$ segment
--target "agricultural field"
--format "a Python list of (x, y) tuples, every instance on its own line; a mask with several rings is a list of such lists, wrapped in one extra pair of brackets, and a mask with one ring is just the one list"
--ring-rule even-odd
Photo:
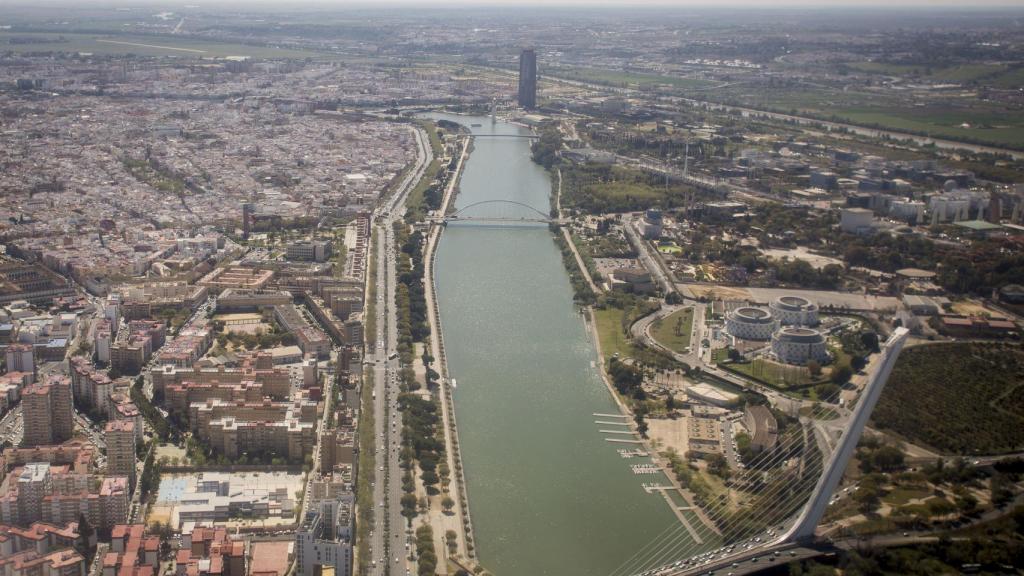
[(879, 62), (857, 62), (848, 64), (849, 68), (868, 73), (899, 77), (904, 77), (937, 82), (964, 83), (992, 77), (1007, 71), (1008, 67), (1004, 65), (994, 64), (968, 64), (936, 68), (921, 66), (896, 64)]
[(994, 87), (1006, 89), (1018, 89), (1024, 86), (1024, 68), (1019, 67), (1012, 68), (1001, 74), (991, 79), (989, 83)]
[(924, 109), (895, 107), (837, 109), (836, 115), (853, 123), (872, 126), (877, 125), (896, 130), (901, 130), (924, 134), (931, 136), (1019, 147), (1024, 146), (1024, 115), (1018, 112), (978, 110), (930, 106)]
[[(928, 136), (990, 145), (1024, 148), (1024, 112), (981, 101), (974, 97), (953, 96), (945, 92), (912, 98), (884, 95), (880, 93), (853, 89), (843, 92), (822, 88), (779, 87), (758, 85), (754, 88), (741, 84), (716, 92), (714, 99), (731, 104), (800, 115)], [(1010, 70), (1004, 74), (993, 70), (992, 85), (1003, 81), (1005, 88), (1024, 78), (1024, 71)], [(977, 72), (965, 67), (958, 70), (948, 70), (951, 77), (965, 77)], [(939, 78), (938, 82), (954, 82), (954, 80)]]
[(1024, 447), (1024, 351), (1019, 344), (946, 343), (913, 347), (903, 351), (874, 412), (874, 426), (895, 432), (913, 442), (921, 443), (943, 452), (961, 454), (991, 454), (1017, 451)]
[(76, 33), (44, 33), (0, 32), (0, 51), (28, 52), (51, 52), (88, 53), (100, 55), (119, 54), (132, 54), (146, 56), (181, 56), (195, 58), (249, 57), (254, 58), (302, 58), (324, 56), (315, 52), (263, 46), (253, 46), (244, 44), (224, 43), (180, 37)]

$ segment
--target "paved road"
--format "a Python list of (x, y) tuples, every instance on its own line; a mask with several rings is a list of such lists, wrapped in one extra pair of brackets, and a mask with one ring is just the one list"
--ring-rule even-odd
[(0, 443), (9, 440), (12, 446), (19, 446), (21, 442), (23, 433), (23, 427), (22, 408), (20, 404), (8, 411), (0, 421)]
[(367, 334), (367, 360), (373, 364), (373, 378), (376, 450), (376, 467), (373, 483), (375, 526), (371, 543), (371, 574), (379, 576), (401, 576), (411, 571), (406, 560), (405, 547), (407, 536), (405, 529), (406, 522), (401, 513), (401, 471), (398, 458), (401, 445), (401, 415), (397, 408), (399, 361), (397, 357), (397, 314), (394, 306), (396, 289), (396, 250), (393, 223), (403, 217), (405, 198), (420, 179), (433, 158), (426, 134), (416, 128), (417, 154), (416, 163), (394, 195), (374, 212), (375, 227), (378, 233), (378, 243), (371, 248), (377, 251), (377, 286), (376, 318), (377, 334)]
[(666, 295), (676, 291), (676, 287), (653, 253), (653, 251), (648, 243), (643, 239), (642, 234), (637, 230), (638, 217), (634, 215), (628, 215), (627, 220), (623, 226), (629, 240), (637, 249), (639, 258), (644, 267), (653, 275), (656, 281)]

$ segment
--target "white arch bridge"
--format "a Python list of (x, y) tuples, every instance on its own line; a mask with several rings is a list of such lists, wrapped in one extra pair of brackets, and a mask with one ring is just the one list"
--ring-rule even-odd
[[(443, 225), (455, 222), (511, 223), (530, 223), (563, 225), (567, 222), (563, 219), (553, 218), (547, 213), (528, 204), (516, 201), (500, 199), (473, 202), (443, 217), (436, 217), (431, 221)], [(478, 210), (483, 206), (500, 208), (500, 210)]]

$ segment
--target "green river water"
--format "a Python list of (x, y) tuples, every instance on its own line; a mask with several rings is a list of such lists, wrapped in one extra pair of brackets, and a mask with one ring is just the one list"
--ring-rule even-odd
[[(647, 460), (621, 458), (617, 451), (631, 445), (607, 442), (595, 413), (619, 413), (596, 369), (596, 353), (582, 318), (573, 303), (570, 284), (558, 250), (546, 226), (451, 223), (443, 233), (437, 252), (435, 278), (450, 375), (456, 379), (455, 405), (478, 553), (483, 564), (498, 576), (605, 576), (676, 521), (661, 495), (644, 493), (641, 484), (662, 482), (662, 476), (632, 474), (630, 466)], [(500, 199), (521, 202), (548, 212), (551, 187), (546, 171), (530, 161), (529, 139), (489, 137), (485, 134), (528, 134), (524, 128), (484, 118), (430, 115), (463, 123), (479, 136), (463, 173), (456, 209), (484, 200)], [(529, 210), (499, 203), (473, 208), (473, 215), (530, 217)]]

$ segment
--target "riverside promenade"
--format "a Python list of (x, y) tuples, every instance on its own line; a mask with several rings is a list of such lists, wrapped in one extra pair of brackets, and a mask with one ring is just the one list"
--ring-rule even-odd
[[(437, 246), (444, 226), (431, 226), (426, 242), (424, 263), (425, 297), (431, 334), (430, 351), (440, 376), (440, 400), (447, 464), (453, 475), (455, 489), (452, 497), (457, 503), (450, 514), (443, 512), (437, 503), (432, 502), (429, 514), (431, 523), (434, 527), (435, 547), (443, 558), (449, 558), (449, 549), (444, 539), (446, 531), (453, 530), (458, 536), (455, 549), (457, 554), (462, 560), (452, 559), (461, 564), (467, 559), (475, 559), (475, 545), (459, 446), (451, 383), (446, 358), (434, 283), (434, 265)], [(463, 141), (454, 177), (450, 180), (443, 197), (439, 213), (444, 214), (448, 212), (462, 173), (463, 166), (471, 148), (472, 137), (465, 137)], [(439, 563), (439, 574), (443, 566)]]

